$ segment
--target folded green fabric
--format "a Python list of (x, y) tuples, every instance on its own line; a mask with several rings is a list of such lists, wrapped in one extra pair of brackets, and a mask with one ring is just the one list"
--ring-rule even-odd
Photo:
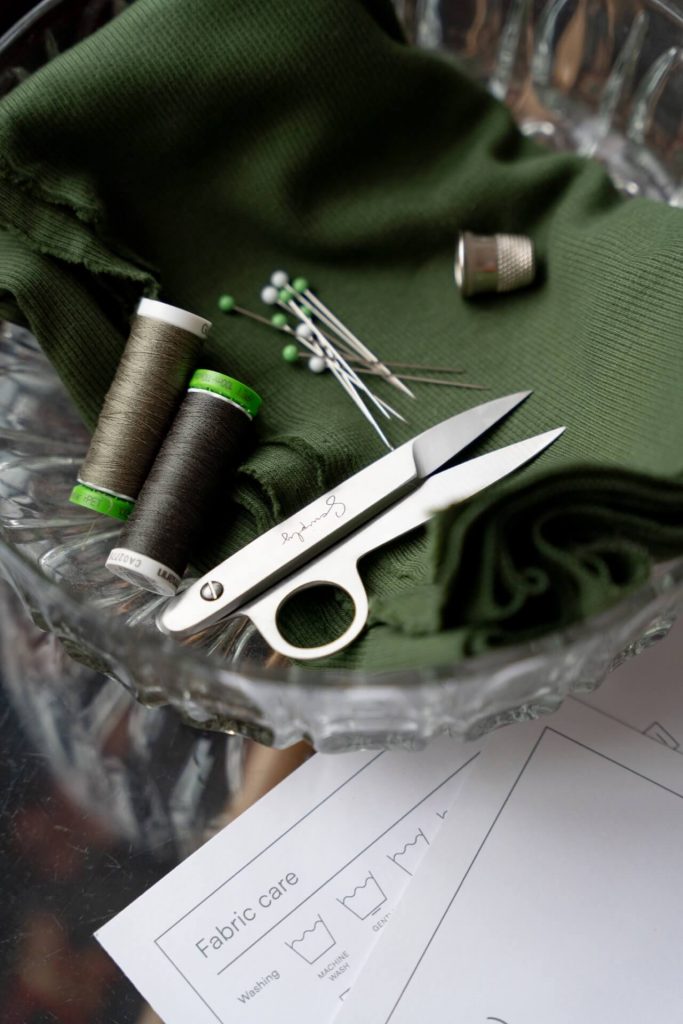
[[(253, 385), (264, 397), (259, 442), (194, 561), (203, 569), (383, 452), (373, 432), (330, 376), (319, 378), (281, 362), (281, 337), (252, 323), (216, 313), (216, 298), (227, 290), (255, 309), (260, 288), (275, 267), (306, 275), (329, 305), (383, 358), (463, 366), (485, 393), (416, 385), (417, 402), (386, 391), (410, 422), (391, 436), (397, 443), (453, 413), (507, 392), (533, 387), (535, 395), (482, 445), (481, 451), (565, 423), (568, 431), (535, 465), (367, 561), (365, 575), (372, 598), (371, 628), (335, 662), (363, 669), (440, 662), (567, 624), (607, 606), (647, 576), (651, 560), (683, 552), (683, 345), (683, 212), (647, 201), (621, 201), (596, 163), (543, 151), (518, 133), (507, 111), (447, 61), (406, 46), (384, 0), (310, 0), (303, 10), (271, 0), (139, 0), (112, 23), (35, 74), (0, 102), (0, 314), (31, 326), (89, 424), (93, 425), (126, 339), (128, 317), (144, 292), (216, 320), (203, 362)], [(455, 233), (460, 229), (530, 233), (542, 258), (540, 281), (528, 290), (465, 303), (451, 280)], [(309, 606), (291, 628), (312, 642), (322, 620)], [(321, 618), (334, 625), (338, 612), (333, 604)]]

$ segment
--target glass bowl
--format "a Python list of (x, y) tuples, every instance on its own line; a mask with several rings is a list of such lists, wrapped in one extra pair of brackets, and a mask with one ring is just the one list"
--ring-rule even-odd
[(494, 94), (510, 106), (523, 132), (558, 150), (573, 150), (605, 163), (617, 187), (629, 196), (643, 195), (679, 206), (683, 205), (683, 10), (678, 0), (395, 0), (410, 37), (422, 46), (451, 53)]
[[(61, 384), (32, 336), (21, 327), (5, 323), (0, 330), (0, 567), (36, 623), (60, 639), (72, 657), (119, 682), (145, 706), (173, 706), (188, 724), (245, 736), (282, 748), (304, 737), (321, 751), (342, 751), (361, 747), (418, 748), (440, 732), (471, 738), (507, 722), (555, 710), (569, 693), (593, 689), (615, 665), (666, 634), (683, 604), (683, 559), (655, 568), (648, 584), (598, 617), (535, 642), (438, 668), (372, 673), (302, 668), (273, 655), (253, 629), (241, 619), (208, 631), (182, 646), (157, 631), (153, 621), (163, 599), (138, 591), (107, 573), (103, 561), (119, 531), (113, 522), (70, 505), (67, 499), (89, 439)], [(680, 137), (672, 134), (669, 101), (676, 93), (679, 135), (683, 80), (675, 61), (660, 58), (674, 48), (673, 26), (683, 35), (683, 21), (663, 3), (616, 5), (639, 28), (617, 33), (615, 3), (438, 3), (403, 4), (403, 14), (421, 44), (452, 46), (497, 93), (509, 99), (525, 130), (554, 144), (589, 150), (606, 161), (616, 180), (627, 193), (643, 192), (673, 203), (681, 200)], [(1, 82), (17, 81), (37, 63), (36, 46), (45, 59), (44, 39), (50, 17), (75, 5), (50, 3), (23, 32), (0, 38)], [(602, 24), (596, 16), (571, 35), (574, 77), (564, 76), (567, 48), (556, 45), (577, 11), (595, 7), (611, 17), (612, 65), (605, 58), (606, 41), (592, 38)], [(651, 91), (654, 37), (660, 41), (658, 89)], [(647, 58), (625, 61), (639, 39), (650, 47)], [(116, 5), (77, 5), (81, 27), (85, 7), (98, 16)], [(600, 49), (602, 63), (590, 73), (594, 47)], [(588, 78), (600, 87), (589, 91)]]

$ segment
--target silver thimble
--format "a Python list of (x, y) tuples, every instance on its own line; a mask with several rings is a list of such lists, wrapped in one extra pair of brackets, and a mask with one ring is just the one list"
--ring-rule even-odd
[(464, 298), (486, 292), (506, 292), (527, 286), (533, 281), (535, 274), (535, 258), (532, 240), (526, 236), (506, 234), (487, 236), (476, 235), (470, 232), (461, 232), (456, 245), (455, 266), (455, 281)]

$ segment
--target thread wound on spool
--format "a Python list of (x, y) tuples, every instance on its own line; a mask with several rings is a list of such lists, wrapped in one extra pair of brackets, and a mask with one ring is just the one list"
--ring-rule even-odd
[[(203, 335), (210, 326), (209, 322), (186, 311), (152, 300), (142, 299), (139, 305), (119, 367), (108, 392), (87, 454), (78, 476), (79, 483), (89, 488), (91, 492), (136, 499), (177, 409), (197, 359)], [(112, 515), (106, 502), (97, 507), (91, 493), (88, 507)], [(75, 489), (75, 503), (83, 505), (83, 493)]]
[[(106, 565), (112, 572), (145, 589), (164, 594), (173, 593), (188, 564), (189, 556), (207, 518), (216, 512), (215, 499), (244, 458), (252, 431), (250, 409), (258, 409), (261, 401), (257, 394), (238, 381), (218, 373), (202, 370), (193, 375), (191, 384), (138, 497), (133, 515), (127, 522), (118, 545), (110, 554)], [(238, 394), (248, 403), (249, 409), (234, 399)], [(198, 385), (199, 380), (209, 384), (211, 389)]]

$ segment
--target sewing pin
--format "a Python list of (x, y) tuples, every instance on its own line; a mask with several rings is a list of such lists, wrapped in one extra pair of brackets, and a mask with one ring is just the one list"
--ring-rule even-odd
[[(431, 372), (454, 374), (460, 374), (465, 372), (463, 368), (459, 368), (440, 366), (433, 366), (425, 364), (404, 362), (391, 360), (391, 362), (385, 364), (387, 368), (404, 370), (402, 369), (418, 370), (426, 373)], [(372, 364), (369, 366), (364, 358), (355, 353), (345, 355), (346, 359), (351, 362), (360, 364), (374, 374), (378, 376), (385, 376)], [(397, 373), (398, 379), (406, 379), (406, 375), (402, 373)], [(295, 330), (295, 336), (300, 337)]]
[[(406, 369), (421, 371), (427, 373), (436, 373), (459, 374), (465, 373), (466, 369), (440, 365), (433, 365), (400, 361), (391, 359), (383, 364), (387, 369)], [(344, 356), (349, 362), (361, 364), (369, 369), (377, 376), (385, 377), (380, 368), (382, 364), (369, 363), (365, 358), (349, 347), (337, 336), (333, 339), (323, 330), (318, 325), (317, 329), (331, 341), (339, 345), (343, 352)], [(302, 322), (293, 332), (290, 328), (289, 332), (301, 338), (309, 336), (299, 332), (308, 330), (308, 326)], [(275, 314), (271, 319), (271, 324), (278, 327), (281, 325), (275, 321), (280, 315), (286, 323), (285, 314)], [(403, 373), (395, 375), (400, 379), (407, 379)]]
[(325, 325), (356, 352), (364, 358), (369, 365), (375, 364), (379, 373), (386, 378), (388, 382), (411, 397), (415, 397), (412, 391), (395, 376), (360, 339), (356, 336), (326, 307), (308, 287), (308, 281), (304, 278), (297, 278), (292, 284), (292, 288), (304, 297)]
[[(291, 343), (282, 348), (282, 357), (285, 362), (293, 363), (299, 360), (307, 360), (307, 369), (316, 374), (324, 373), (328, 368), (328, 363), (324, 356), (312, 355), (298, 350), (295, 344)], [(464, 382), (447, 380), (442, 378), (435, 378), (418, 375), (410, 375), (400, 374), (400, 379), (416, 382), (476, 390), (486, 390), (485, 386)], [(357, 368), (357, 373), (378, 376), (377, 370), (373, 368)]]
[[(487, 390), (486, 386), (476, 384), (467, 382), (449, 380), (442, 378), (425, 377), (420, 375), (404, 374), (403, 373), (398, 376), (400, 380), (430, 384), (455, 387), (456, 388), (478, 390)], [(378, 371), (373, 369), (359, 369), (358, 373), (378, 376)]]
[[(313, 355), (309, 356), (301, 352), (303, 358), (319, 358), (323, 360), (327, 369), (327, 363), (322, 348), (316, 343), (314, 332), (307, 324), (302, 323), (293, 331), (289, 332), (306, 346)], [(370, 393), (374, 402), (384, 408), (386, 416), (392, 415), (404, 422), (407, 422), (402, 415), (384, 400)], [(283, 350), (283, 358), (288, 362), (296, 361), (299, 357), (299, 351), (295, 343), (289, 343)], [(288, 358), (284, 354), (287, 350), (290, 355), (294, 353), (293, 358)]]
[[(309, 287), (307, 279), (303, 277), (297, 277), (291, 284), (291, 288), (303, 297), (329, 329), (344, 339), (358, 354), (363, 356), (369, 364), (376, 364), (380, 373), (391, 383), (410, 397), (414, 398), (414, 393), (392, 373), (363, 342), (354, 335), (321, 301)], [(286, 289), (289, 285), (289, 278), (286, 272), (282, 270), (275, 270), (271, 276), (271, 282), (276, 288), (275, 281), (284, 282), (280, 287)]]
[[(282, 312), (275, 313), (269, 319), (237, 304), (233, 296), (225, 294), (219, 298), (217, 306), (225, 314), (236, 313), (263, 325), (298, 338), (304, 343), (313, 337), (313, 330), (305, 323), (300, 323), (295, 330), (288, 322), (286, 315)], [(457, 374), (464, 373), (465, 369), (459, 368), (391, 360), (390, 364), (384, 364), (386, 368), (418, 370), (427, 373), (444, 373)], [(350, 362), (361, 364), (362, 368), (357, 368), (358, 373), (370, 372), (379, 377), (386, 377), (374, 363), (368, 366), (367, 361), (353, 350), (346, 347), (341, 339), (336, 338), (337, 343), (341, 345), (345, 359)], [(432, 381), (422, 377), (413, 377), (402, 373), (396, 375), (400, 379), (418, 380), (423, 382), (444, 383), (437, 380)], [(387, 403), (383, 403), (393, 414), (405, 422), (405, 418)], [(293, 345), (297, 357), (306, 358), (305, 353), (299, 353)], [(332, 342), (331, 338), (318, 327), (317, 330)], [(367, 371), (363, 367), (368, 367)]]
[(261, 292), (261, 299), (265, 304), (276, 305), (292, 313), (301, 321), (295, 332), (297, 337), (316, 355), (324, 355), (335, 365), (339, 366), (348, 380), (365, 393), (386, 417), (392, 415), (405, 422), (405, 418), (387, 403), (373, 394), (341, 355), (330, 340), (311, 319), (312, 311), (302, 303), (297, 302), (294, 293), (288, 288), (278, 289), (272, 285), (266, 285)]
[(267, 305), (279, 305), (283, 308), (295, 313), (300, 319), (304, 318), (311, 330), (312, 337), (300, 339), (317, 355), (321, 356), (325, 353), (329, 355), (331, 371), (335, 377), (379, 436), (387, 448), (394, 450), (381, 428), (363, 402), (358, 390), (363, 390), (378, 406), (386, 417), (386, 404), (376, 398), (337, 352), (328, 340), (317, 332), (314, 325), (298, 307), (287, 289), (278, 291), (277, 287), (269, 284), (261, 290), (261, 299)]
[[(305, 324), (300, 324), (296, 330), (290, 325), (284, 312), (273, 313), (270, 319), (242, 306), (239, 306), (231, 295), (221, 295), (217, 304), (222, 313), (238, 313), (265, 327), (269, 327), (301, 339), (312, 336), (312, 332), (308, 335), (299, 332), (302, 328), (307, 332), (309, 327)], [(402, 370), (421, 370), (426, 373), (447, 374), (464, 374), (465, 371), (457, 367), (433, 367), (421, 362), (401, 362), (392, 358), (390, 366)], [(344, 344), (343, 339), (335, 338), (343, 351), (344, 357), (350, 362), (360, 362), (367, 367), (367, 360), (352, 349)], [(372, 371), (378, 376), (385, 376), (379, 369)], [(320, 328), (316, 329), (323, 334), (332, 342), (331, 338)], [(394, 409), (394, 415), (403, 418)], [(399, 379), (404, 378), (405, 374), (399, 374)], [(389, 369), (389, 364), (384, 365)]]
[(304, 304), (298, 303), (291, 289), (282, 289), (279, 294), (281, 302), (285, 303), (286, 307), (298, 317), (301, 322), (297, 328), (297, 337), (305, 338), (313, 335), (318, 342), (323, 354), (335, 361), (339, 362), (352, 379), (355, 377), (355, 383), (386, 416), (392, 415), (404, 421), (404, 417), (391, 406), (376, 396), (367, 387), (355, 374), (355, 369), (351, 367), (332, 341), (312, 320), (313, 312)]
[[(236, 304), (234, 297), (228, 294), (220, 295), (217, 305), (220, 311), (224, 313), (236, 313), (261, 324), (270, 327), (277, 327), (282, 330), (286, 330), (286, 317), (283, 325), (273, 323), (273, 318), (269, 319)], [(293, 333), (291, 327), (289, 332)]]
[[(261, 324), (288, 334), (292, 337), (296, 337), (295, 331), (288, 322), (285, 313), (277, 312), (269, 319), (262, 316), (237, 304), (233, 296), (225, 294), (218, 299), (218, 308), (225, 314), (236, 313)], [(405, 422), (405, 418), (382, 399), (376, 398), (377, 402), (386, 416), (393, 415)], [(310, 345), (311, 351), (315, 353), (321, 351), (318, 346)], [(277, 296), (269, 293), (267, 297), (271, 305), (274, 296), (277, 301)], [(303, 337), (299, 339), (306, 343)]]

